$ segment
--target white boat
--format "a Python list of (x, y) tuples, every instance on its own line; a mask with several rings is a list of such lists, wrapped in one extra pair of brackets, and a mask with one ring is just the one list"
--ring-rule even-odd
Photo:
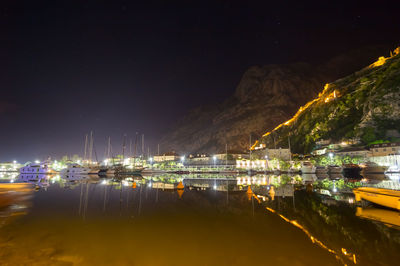
[(366, 200), (376, 204), (395, 209), (400, 210), (400, 191), (388, 189), (381, 188), (367, 187), (361, 187), (353, 189), (353, 193), (355, 194), (355, 198), (357, 202), (361, 201), (362, 200)]
[(400, 216), (398, 211), (391, 210), (387, 209), (375, 208), (365, 208), (357, 207), (356, 214), (359, 217), (375, 221), (381, 222), (387, 225), (388, 226), (393, 226), (400, 227)]
[(312, 183), (318, 180), (318, 179), (316, 174), (302, 174), (301, 176), (303, 183)]
[(329, 175), (330, 174), (341, 174), (343, 172), (343, 168), (340, 166), (335, 165), (332, 165), (328, 166)]
[(316, 168), (312, 163), (308, 161), (304, 161), (303, 163), (302, 161), (301, 168), (301, 173), (304, 174), (315, 174), (316, 172)]
[(98, 174), (99, 170), (100, 169), (88, 167), (84, 167), (78, 164), (69, 164), (67, 167), (67, 168), (62, 169), (60, 172), (61, 175), (81, 175), (94, 174)]
[(20, 171), (21, 174), (51, 174), (55, 173), (55, 171), (49, 167), (48, 163), (44, 162), (42, 163), (31, 163), (25, 166), (21, 167), (19, 171)]
[(316, 166), (316, 174), (319, 175), (324, 175), (328, 173), (328, 169), (326, 167), (322, 166), (318, 166), (317, 168)]
[(381, 174), (385, 173), (385, 171), (389, 168), (386, 166), (381, 166), (373, 162), (368, 162), (366, 163), (361, 165), (362, 170), (361, 171), (361, 175), (376, 174)]

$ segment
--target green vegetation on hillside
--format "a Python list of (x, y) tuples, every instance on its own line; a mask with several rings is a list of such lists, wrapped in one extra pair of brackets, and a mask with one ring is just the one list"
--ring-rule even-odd
[(282, 147), (287, 146), (289, 135), (293, 151), (297, 153), (307, 153), (311, 151), (317, 141), (323, 139), (329, 139), (337, 141), (359, 138), (363, 144), (367, 145), (372, 143), (396, 140), (397, 135), (400, 131), (400, 48), (396, 48), (394, 56), (383, 60), (378, 60), (379, 64), (369, 66), (353, 74), (328, 85), (320, 95), (318, 99), (312, 101), (292, 119), (278, 127), (273, 131), (264, 135), (259, 142), (264, 144), (268, 147), (274, 147), (274, 138), (277, 145)]

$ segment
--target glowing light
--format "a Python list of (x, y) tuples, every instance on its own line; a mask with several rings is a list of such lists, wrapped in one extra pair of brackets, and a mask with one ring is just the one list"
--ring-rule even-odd
[(37, 164), (39, 164), (41, 162), (38, 160), (33, 161)]
[[(308, 230), (301, 225), (295, 220), (291, 220), (281, 214), (278, 213), (274, 210), (268, 207), (266, 207), (266, 211), (267, 210), (278, 215), (284, 220), (289, 223), (295, 226), (304, 232), (310, 239), (313, 243), (317, 245), (331, 253), (335, 255), (337, 259), (341, 261), (344, 265), (346, 265), (337, 252), (329, 248), (319, 240), (314, 237)], [(341, 251), (344, 256), (348, 259), (354, 262), (354, 264), (357, 264), (356, 257), (356, 255), (349, 252), (346, 249), (342, 248)]]
[[(300, 115), (312, 105), (315, 103), (319, 102), (323, 101), (322, 102), (326, 103), (340, 96), (339, 91), (335, 90), (329, 94), (327, 95), (326, 95), (328, 90), (332, 88), (332, 84), (326, 83), (323, 90), (318, 96), (318, 97), (310, 101), (303, 106), (301, 106), (293, 117), (285, 122), (280, 124), (277, 126), (272, 130), (264, 134), (262, 137), (265, 137), (269, 135), (273, 132), (284, 126), (288, 126), (294, 122)], [(256, 148), (259, 143), (258, 139), (250, 149), (253, 150)]]
[(386, 57), (382, 56), (380, 57), (379, 57), (377, 61), (370, 65), (370, 68), (377, 67), (383, 65), (386, 61), (386, 60), (390, 58), (384, 58)]

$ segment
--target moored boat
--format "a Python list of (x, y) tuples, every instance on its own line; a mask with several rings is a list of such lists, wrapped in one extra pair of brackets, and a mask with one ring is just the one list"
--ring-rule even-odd
[(44, 163), (30, 163), (20, 168), (20, 173), (23, 174), (52, 174), (56, 172), (54, 170), (50, 168), (49, 164), (46, 162), (42, 162)]
[(330, 174), (341, 174), (343, 170), (344, 169), (340, 166), (335, 165), (332, 165), (328, 166), (329, 175)]
[(361, 188), (357, 188), (353, 189), (353, 194), (354, 192), (356, 201), (366, 200), (376, 204), (395, 209), (400, 210), (400, 191), (380, 188), (368, 187), (359, 187)]
[(395, 226), (400, 227), (400, 216), (398, 212), (393, 210), (378, 208), (365, 208), (357, 207), (356, 216), (367, 219), (380, 222), (385, 224), (389, 226)]
[(304, 161), (303, 163), (302, 161), (301, 168), (301, 173), (304, 174), (315, 174), (316, 172), (316, 168), (312, 163), (308, 161)]
[(362, 169), (361, 171), (361, 175), (374, 174), (378, 174), (385, 173), (385, 171), (389, 168), (386, 166), (382, 166), (377, 164), (373, 162), (368, 162), (366, 163), (361, 165)]
[(324, 175), (328, 173), (328, 168), (327, 168), (323, 166), (317, 166), (316, 169), (316, 175)]
[(360, 175), (362, 168), (359, 166), (355, 164), (345, 164), (343, 168), (343, 175), (348, 178), (361, 178), (362, 176)]
[(68, 166), (60, 171), (60, 174), (65, 175), (77, 175), (94, 174), (98, 174), (99, 170), (100, 169), (89, 167), (84, 167), (78, 164), (69, 164)]

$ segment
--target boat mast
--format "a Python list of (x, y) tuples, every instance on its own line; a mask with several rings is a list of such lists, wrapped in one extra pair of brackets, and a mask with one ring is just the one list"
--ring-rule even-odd
[(226, 155), (225, 166), (227, 166), (228, 157), (228, 153), (227, 144), (226, 142), (225, 149)]
[(144, 134), (142, 134), (142, 153), (143, 159), (145, 155), (144, 146)]
[(135, 140), (134, 149), (134, 156), (136, 159), (137, 149), (138, 136), (138, 132), (136, 132)]
[(129, 154), (129, 157), (132, 157), (132, 138), (130, 138)]
[(89, 150), (89, 156), (88, 161), (89, 159), (90, 163), (92, 162), (92, 158), (93, 146), (93, 131), (91, 131), (90, 134)]
[(111, 146), (111, 139), (109, 135), (108, 140), (107, 155), (107, 159), (110, 158)]
[(289, 149), (290, 163), (292, 161), (291, 152), (290, 136), (291, 135), (288, 135), (288, 145)]
[(124, 134), (123, 137), (122, 153), (123, 160), (125, 158), (125, 154), (126, 144), (126, 134)]
[(85, 161), (87, 156), (87, 152), (88, 138), (88, 134), (86, 134), (85, 137), (84, 152), (84, 156), (83, 161)]
[(251, 134), (250, 132), (249, 139), (249, 153), (250, 167), (250, 171), (252, 167), (252, 157), (251, 142)]

